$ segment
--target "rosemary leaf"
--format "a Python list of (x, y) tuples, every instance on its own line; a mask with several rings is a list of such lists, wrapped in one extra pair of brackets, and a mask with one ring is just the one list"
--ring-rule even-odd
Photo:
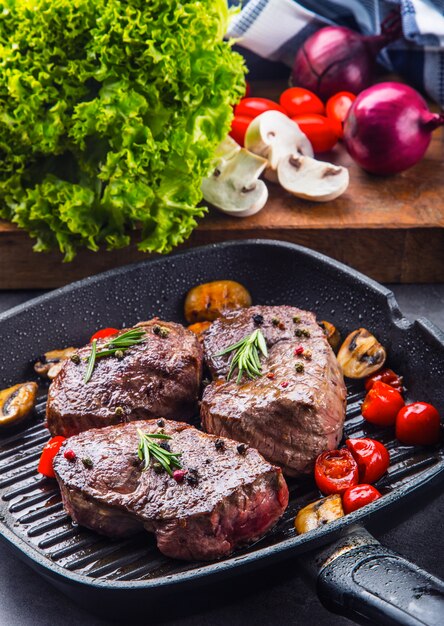
[(139, 435), (138, 458), (144, 461), (144, 471), (149, 468), (152, 458), (159, 463), (171, 477), (173, 473), (173, 469), (181, 469), (181, 465), (179, 459), (182, 453), (178, 452), (174, 453), (163, 448), (153, 440), (157, 439), (170, 440), (171, 436), (161, 433), (144, 433), (139, 428), (137, 431)]
[(268, 354), (265, 338), (260, 329), (256, 329), (249, 335), (219, 352), (214, 356), (220, 356), (231, 353), (234, 353), (232, 358), (227, 376), (227, 380), (231, 379), (236, 369), (238, 370), (236, 381), (238, 385), (245, 374), (249, 379), (254, 379), (261, 375), (262, 367), (260, 360), (260, 353), (267, 358)]
[(92, 375), (94, 368), (96, 359), (97, 345), (97, 341), (95, 338), (92, 342), (92, 346), (90, 356), (89, 356), (87, 368), (84, 379), (84, 383), (87, 383), (90, 379)]

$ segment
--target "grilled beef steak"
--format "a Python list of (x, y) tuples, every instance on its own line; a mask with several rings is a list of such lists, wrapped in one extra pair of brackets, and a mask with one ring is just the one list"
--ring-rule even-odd
[[(52, 435), (70, 436), (85, 430), (140, 419), (150, 419), (159, 415), (185, 421), (196, 414), (202, 367), (202, 349), (195, 335), (179, 324), (154, 320), (136, 325), (146, 332), (143, 343), (131, 347), (119, 358), (112, 356), (97, 359), (91, 378), (88, 383), (84, 382), (88, 358), (91, 352), (91, 344), (78, 350), (80, 362), (76, 363), (68, 359), (51, 385), (49, 391), (46, 416), (49, 429)], [(98, 351), (110, 338), (97, 341)]]
[[(54, 461), (54, 469), (61, 489), (64, 506), (71, 517), (79, 524), (111, 537), (124, 537), (145, 529), (156, 534), (158, 548), (169, 557), (190, 560), (214, 559), (228, 555), (237, 547), (258, 539), (272, 527), (285, 510), (288, 502), (288, 490), (280, 469), (271, 465), (255, 450), (228, 440), (205, 434), (184, 423), (160, 420), (150, 420), (90, 430), (68, 439), (61, 448)], [(186, 473), (182, 482), (178, 482), (165, 471), (155, 471), (152, 465), (145, 471), (137, 456), (139, 437), (137, 428), (146, 433), (163, 432), (173, 437), (168, 442), (171, 452), (181, 452), (180, 462)]]
[[(207, 432), (225, 436), (254, 446), (271, 462), (281, 466), (287, 475), (294, 476), (311, 471), (316, 456), (323, 450), (336, 448), (341, 438), (346, 406), (346, 388), (335, 357), (313, 313), (287, 306), (257, 306), (230, 312), (216, 320), (206, 332), (204, 342), (205, 359), (214, 381), (206, 387), (201, 405), (202, 424)], [(238, 385), (236, 381), (237, 369), (231, 381), (226, 379), (233, 353), (217, 357), (219, 352), (250, 334), (258, 328), (265, 334), (268, 350), (268, 358), (262, 357), (262, 375), (254, 380), (243, 377)]]

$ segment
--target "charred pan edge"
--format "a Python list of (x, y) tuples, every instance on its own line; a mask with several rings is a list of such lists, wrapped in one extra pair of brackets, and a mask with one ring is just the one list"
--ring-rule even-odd
[[(103, 581), (72, 572), (50, 561), (13, 533), (0, 518), (0, 535), (16, 552), (18, 556), (68, 595), (74, 596), (74, 585), (80, 593), (81, 588), (101, 590), (160, 590), (164, 588), (169, 591), (194, 587), (228, 577), (235, 573), (245, 572), (283, 559), (295, 554), (312, 550), (337, 538), (344, 529), (358, 522), (386, 514), (386, 510), (410, 499), (419, 491), (431, 486), (444, 479), (444, 458), (405, 485), (362, 509), (309, 533), (284, 540), (276, 545), (266, 547), (246, 554), (177, 574), (146, 581)], [(378, 295), (382, 306), (388, 310), (388, 318), (392, 325), (402, 330), (415, 329), (427, 342), (431, 342), (444, 352), (444, 333), (428, 320), (421, 318), (412, 323), (403, 317), (393, 293), (373, 280), (346, 266), (321, 254), (291, 243), (260, 239), (213, 244), (170, 255), (166, 258), (132, 264), (87, 278), (17, 306), (0, 315), (0, 324), (20, 314), (27, 313), (34, 307), (56, 298), (66, 296), (87, 286), (98, 285), (105, 279), (125, 274), (135, 269), (169, 264), (171, 258), (176, 262), (185, 257), (198, 257), (216, 250), (265, 246), (272, 253), (273, 249), (285, 249), (309, 258), (321, 269), (333, 274), (341, 274), (352, 282), (363, 285)]]

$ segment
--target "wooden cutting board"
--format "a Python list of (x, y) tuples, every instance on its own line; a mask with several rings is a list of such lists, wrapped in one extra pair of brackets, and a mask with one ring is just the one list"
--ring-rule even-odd
[[(269, 184), (270, 199), (264, 209), (256, 215), (248, 218), (231, 218), (213, 210), (203, 219), (189, 240), (182, 248), (233, 239), (258, 238), (282, 239), (309, 247), (331, 256), (382, 282), (402, 282), (407, 283), (444, 282), (444, 135), (441, 129), (434, 133), (430, 147), (424, 159), (413, 168), (398, 175), (384, 178), (368, 175), (353, 162), (342, 146), (338, 146), (325, 159), (348, 166), (350, 171), (350, 185), (346, 193), (336, 200), (323, 204), (312, 203), (296, 199), (275, 185)], [(110, 252), (81, 251), (72, 263), (63, 263), (59, 253), (42, 254), (32, 252), (32, 243), (27, 234), (8, 223), (0, 221), (0, 289), (52, 288), (113, 267), (148, 258), (133, 246), (127, 249)], [(255, 85), (254, 95), (276, 96), (283, 85), (266, 83)]]

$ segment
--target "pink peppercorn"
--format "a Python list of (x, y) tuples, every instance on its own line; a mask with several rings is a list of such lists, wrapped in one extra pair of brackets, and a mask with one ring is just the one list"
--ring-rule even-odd
[(304, 351), (304, 347), (300, 346), (298, 347), (294, 350), (294, 354), (297, 355), (301, 355)]
[(177, 469), (179, 470), (174, 470), (172, 476), (175, 481), (179, 483), (183, 482), (185, 476), (187, 472), (188, 471), (181, 469)]
[(266, 375), (268, 379), (273, 380), (275, 378), (275, 374), (270, 372), (271, 373), (269, 373)]
[(64, 456), (67, 460), (72, 461), (74, 461), (76, 458), (76, 453), (71, 449), (64, 451)]
[(284, 381), (281, 383), (281, 387), (285, 388), (288, 387), (289, 384), (288, 381)]

